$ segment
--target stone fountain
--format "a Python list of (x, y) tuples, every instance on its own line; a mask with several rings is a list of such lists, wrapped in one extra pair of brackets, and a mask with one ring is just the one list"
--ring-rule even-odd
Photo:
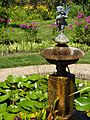
[(60, 120), (72, 120), (72, 115), (74, 100), (74, 95), (71, 96), (69, 95), (75, 92), (75, 75), (70, 73), (70, 71), (68, 65), (75, 63), (82, 57), (84, 56), (84, 52), (77, 48), (71, 47), (70, 47), (66, 44), (70, 41), (69, 40), (64, 34), (64, 29), (66, 24), (63, 23), (66, 23), (65, 19), (67, 16), (70, 9), (70, 7), (66, 8), (66, 10), (62, 9), (62, 6), (58, 6), (57, 8), (57, 12), (58, 12), (61, 14), (56, 17), (56, 22), (59, 29), (61, 33), (59, 33), (59, 34), (54, 40), (56, 43), (57, 44), (53, 47), (48, 48), (42, 51), (41, 54), (49, 63), (57, 65), (56, 66), (56, 68), (57, 72), (50, 75), (48, 81), (48, 101), (50, 106), (52, 106), (53, 105), (55, 100), (58, 98), (58, 103), (55, 108), (58, 112), (58, 116), (60, 116)]
[(75, 95), (69, 96), (69, 95), (75, 92), (75, 75), (70, 73), (70, 71), (68, 65), (75, 63), (79, 60), (79, 58), (83, 57), (84, 56), (84, 52), (77, 48), (71, 47), (70, 48), (67, 44), (69, 41), (67, 37), (62, 33), (55, 38), (56, 45), (53, 47), (48, 48), (42, 51), (41, 54), (49, 63), (57, 65), (56, 66), (56, 68), (57, 72), (52, 74), (49, 76), (48, 85), (48, 99), (49, 105), (53, 105), (54, 102), (57, 98), (58, 96), (59, 100), (59, 101), (56, 107), (56, 108), (58, 111), (58, 115), (60, 116), (60, 120), (72, 120), (72, 114), (71, 114), (73, 110), (74, 96)]

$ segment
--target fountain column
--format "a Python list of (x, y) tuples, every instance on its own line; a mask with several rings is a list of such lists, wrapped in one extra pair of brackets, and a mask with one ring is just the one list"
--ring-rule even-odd
[(48, 102), (50, 106), (52, 106), (54, 105), (54, 101), (58, 98), (58, 100), (56, 104), (56, 106), (54, 106), (57, 111), (56, 115), (60, 116), (59, 117), (59, 120), (72, 120), (71, 118), (72, 116), (74, 96), (68, 96), (73, 93), (74, 93), (75, 89), (75, 75), (70, 73), (70, 71), (68, 67), (69, 64), (72, 64), (78, 61), (79, 59), (80, 58), (84, 56), (84, 52), (76, 48), (70, 47), (67, 44), (67, 42), (69, 42), (68, 38), (62, 33), (56, 37), (54, 41), (57, 43), (54, 47), (48, 48), (42, 51), (41, 54), (49, 63), (57, 65), (56, 66), (57, 72), (50, 75), (48, 81)]
[(56, 100), (58, 96), (59, 100), (58, 103), (55, 108), (57, 111), (58, 109), (58, 113), (57, 115), (61, 116), (62, 119), (59, 119), (62, 120), (63, 118), (63, 120), (66, 119), (64, 120), (69, 120), (71, 116), (71, 113), (73, 109), (73, 104), (74, 96), (71, 96), (69, 97), (70, 94), (74, 92), (75, 84), (74, 86), (75, 76), (72, 74), (71, 73), (69, 77), (58, 76), (52, 75), (49, 76), (48, 85), (48, 99), (49, 105), (53, 105), (55, 100)]

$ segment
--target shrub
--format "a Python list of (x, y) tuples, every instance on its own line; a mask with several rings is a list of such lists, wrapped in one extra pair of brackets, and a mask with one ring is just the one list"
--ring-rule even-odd
[(75, 43), (69, 42), (68, 44), (69, 46), (78, 48), (84, 51), (85, 52), (89, 50), (89, 46), (85, 44)]
[(78, 43), (90, 45), (90, 38), (89, 40), (90, 34), (90, 16), (88, 16), (86, 17), (83, 13), (79, 12), (75, 21), (75, 25), (69, 25), (69, 28), (73, 30), (74, 32), (73, 38), (73, 42), (77, 43), (76, 42)]
[(48, 7), (45, 5), (38, 5), (37, 8), (38, 13), (40, 14), (43, 20), (47, 20), (50, 19)]
[(27, 19), (27, 16), (28, 18), (26, 11), (22, 8), (24, 7), (19, 6), (15, 6), (14, 8), (14, 6), (10, 6), (8, 9), (10, 18), (13, 20), (20, 20), (21, 21)]
[(38, 30), (37, 27), (37, 23), (35, 22), (31, 22), (33, 23), (21, 24), (20, 27), (27, 32), (26, 33), (27, 43), (28, 41), (33, 42), (38, 42), (37, 39), (37, 34)]
[(56, 23), (52, 24), (49, 26), (52, 30), (52, 34), (54, 37), (54, 38), (58, 35), (59, 31), (58, 33), (58, 27)]
[(5, 27), (6, 27), (10, 21), (9, 18), (9, 13), (8, 8), (2, 7), (0, 5), (0, 20), (1, 28), (3, 24)]
[(69, 17), (72, 18), (73, 18), (79, 13), (77, 12), (81, 10), (81, 6), (80, 5), (76, 5), (74, 2), (71, 6), (69, 13)]
[(0, 44), (7, 44), (7, 45), (11, 43), (14, 43), (15, 39), (14, 41), (14, 31), (11, 26), (9, 29), (4, 27), (4, 25), (1, 29), (0, 27)]

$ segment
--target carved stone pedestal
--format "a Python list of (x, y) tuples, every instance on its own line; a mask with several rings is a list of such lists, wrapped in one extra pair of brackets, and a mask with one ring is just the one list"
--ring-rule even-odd
[(49, 105), (53, 105), (55, 100), (58, 98), (59, 98), (58, 104), (55, 106), (55, 109), (58, 110), (58, 115), (60, 116), (60, 120), (71, 120), (71, 115), (72, 117), (71, 113), (73, 110), (73, 104), (74, 96), (72, 95), (73, 96), (69, 96), (70, 94), (74, 92), (75, 85), (74, 81), (75, 83), (75, 76), (72, 74), (68, 74), (67, 76), (69, 77), (64, 77), (55, 75), (51, 75), (49, 76), (48, 85), (48, 99)]

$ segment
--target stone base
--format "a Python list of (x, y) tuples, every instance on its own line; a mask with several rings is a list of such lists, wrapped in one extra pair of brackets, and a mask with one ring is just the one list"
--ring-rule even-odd
[(73, 110), (73, 104), (74, 98), (73, 94), (72, 96), (68, 96), (74, 92), (75, 85), (74, 81), (75, 83), (75, 76), (72, 74), (68, 74), (68, 77), (66, 77), (51, 75), (49, 76), (48, 85), (48, 99), (49, 105), (53, 105), (52, 106), (54, 105), (54, 101), (58, 98), (59, 98), (59, 100), (54, 109), (57, 110), (58, 110), (58, 115), (61, 116), (62, 116), (60, 120), (70, 120), (70, 116), (72, 116), (68, 113), (71, 113)]

